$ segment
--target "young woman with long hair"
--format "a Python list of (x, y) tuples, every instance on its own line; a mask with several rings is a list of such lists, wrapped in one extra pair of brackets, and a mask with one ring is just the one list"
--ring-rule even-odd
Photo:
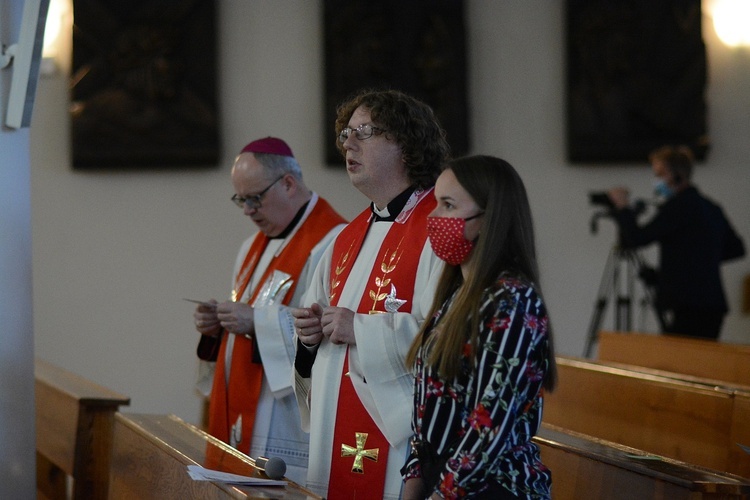
[(406, 361), (415, 371), (412, 451), (402, 471), (405, 481), (404, 498), (548, 498), (550, 494), (551, 473), (541, 462), (538, 448), (531, 440), (541, 424), (543, 392), (555, 389), (556, 367), (549, 319), (540, 288), (531, 213), (525, 188), (515, 169), (505, 161), (491, 156), (471, 156), (450, 161), (437, 180), (435, 191), (437, 206), (428, 219), (428, 235), (434, 251), (446, 264), (437, 289), (431, 313), (412, 345)]

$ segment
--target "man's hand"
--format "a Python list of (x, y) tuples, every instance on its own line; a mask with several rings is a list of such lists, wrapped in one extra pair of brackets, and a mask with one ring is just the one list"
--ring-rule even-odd
[(621, 187), (617, 187), (610, 189), (607, 193), (609, 198), (613, 205), (619, 210), (625, 208), (629, 205), (629, 192), (627, 188)]
[(227, 301), (217, 305), (216, 312), (221, 325), (227, 332), (241, 335), (250, 336), (254, 336), (254, 309), (248, 304), (241, 302)]
[(339, 307), (326, 307), (323, 311), (321, 321), (323, 335), (328, 338), (333, 344), (343, 344), (356, 345), (356, 341), (354, 333), (353, 322), (355, 313), (350, 309)]
[(295, 308), (291, 309), (291, 315), (295, 318), (294, 323), (295, 329), (298, 337), (302, 343), (308, 346), (318, 345), (322, 341), (323, 337), (321, 322), (321, 317), (324, 309), (318, 303), (314, 303), (310, 308)]
[(196, 329), (201, 335), (212, 336), (218, 335), (221, 331), (221, 326), (216, 311), (217, 300), (212, 299), (208, 302), (213, 305), (200, 305), (196, 307), (194, 314), (194, 318)]

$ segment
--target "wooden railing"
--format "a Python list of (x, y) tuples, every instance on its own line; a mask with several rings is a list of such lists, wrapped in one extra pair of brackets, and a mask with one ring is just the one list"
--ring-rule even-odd
[(615, 500), (682, 500), (748, 498), (750, 494), (750, 480), (658, 456), (629, 447), (578, 433), (544, 423), (534, 441), (540, 448), (543, 463), (552, 470), (552, 497), (556, 500), (577, 500), (585, 498)]
[(287, 480), (286, 486), (237, 486), (219, 482), (195, 481), (187, 473), (187, 465), (199, 465), (206, 468), (246, 476), (265, 477), (250, 458), (194, 426), (185, 422), (173, 415), (118, 414), (115, 419), (113, 454), (109, 492), (109, 500), (127, 499), (160, 500), (167, 498), (234, 499), (319, 499), (320, 497), (291, 481)]
[(724, 471), (750, 478), (750, 456), (739, 445), (750, 445), (750, 393), (731, 388), (685, 381), (626, 368), (626, 365), (617, 366), (558, 355), (559, 384), (555, 392), (545, 395), (544, 422), (560, 427), (667, 457), (719, 471)]
[(630, 332), (601, 331), (598, 336), (598, 360), (623, 363), (732, 383), (750, 387), (750, 345), (734, 344), (679, 336)]
[(35, 362), (35, 398), (37, 466), (37, 485), (39, 498), (66, 498), (67, 475), (73, 478), (73, 499), (103, 499), (107, 496), (114, 415), (120, 406), (129, 405), (129, 398), (38, 358)]

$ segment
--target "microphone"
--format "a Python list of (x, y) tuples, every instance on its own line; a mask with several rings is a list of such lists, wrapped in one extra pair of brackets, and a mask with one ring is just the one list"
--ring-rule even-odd
[(283, 459), (276, 457), (267, 458), (260, 456), (254, 460), (255, 466), (264, 471), (269, 478), (278, 480), (283, 478), (287, 467)]

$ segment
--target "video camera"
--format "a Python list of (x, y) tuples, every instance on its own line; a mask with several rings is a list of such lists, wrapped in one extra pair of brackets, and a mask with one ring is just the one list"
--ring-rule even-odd
[[(589, 205), (603, 207), (605, 210), (597, 212), (593, 215), (590, 224), (591, 233), (596, 235), (598, 228), (598, 219), (602, 217), (607, 217), (614, 218), (613, 215), (616, 209), (607, 192), (601, 191), (589, 193)], [(647, 203), (641, 199), (636, 199), (631, 206), (631, 209), (635, 212), (636, 216), (639, 215), (645, 211)]]
[(606, 192), (589, 192), (589, 203), (593, 206), (600, 206), (605, 207), (611, 210), (615, 208), (615, 207), (611, 200)]

